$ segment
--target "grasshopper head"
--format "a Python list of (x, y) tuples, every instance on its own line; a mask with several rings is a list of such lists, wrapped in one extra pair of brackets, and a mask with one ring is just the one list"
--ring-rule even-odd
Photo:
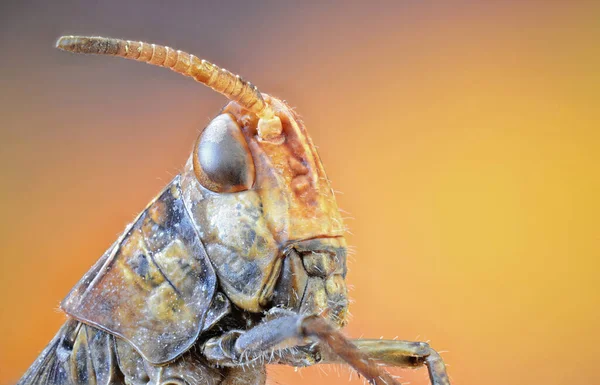
[[(333, 192), (315, 147), (299, 117), (281, 100), (263, 94), (263, 98), (274, 112), (274, 116), (267, 122), (233, 102), (227, 105), (217, 117), (212, 120), (199, 136), (184, 175), (184, 189), (209, 257), (216, 269), (224, 290), (235, 304), (249, 311), (259, 311), (274, 306), (282, 306), (302, 312), (325, 315), (341, 325), (345, 322), (347, 309), (346, 286), (344, 280), (346, 272), (346, 244), (343, 235), (345, 230)], [(280, 123), (280, 129), (269, 127)]]

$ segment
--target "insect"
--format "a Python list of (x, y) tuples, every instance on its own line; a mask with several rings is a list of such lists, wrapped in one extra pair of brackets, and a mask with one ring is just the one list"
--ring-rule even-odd
[(66, 36), (59, 39), (56, 47), (70, 52), (119, 56), (161, 66), (195, 79), (231, 100), (201, 132), (184, 168), (138, 216), (60, 304), (69, 319), (17, 384), (22, 385), (105, 384), (208, 385), (243, 383), (264, 385), (266, 363), (305, 366), (322, 363), (346, 363), (375, 385), (399, 385), (383, 366), (427, 367), (433, 385), (450, 384), (442, 359), (427, 343), (392, 340), (347, 339), (340, 331), (347, 321), (346, 264), (345, 231), (336, 201), (316, 150), (299, 116), (282, 100), (259, 92), (255, 86), (230, 72), (187, 53), (159, 45), (108, 38)]

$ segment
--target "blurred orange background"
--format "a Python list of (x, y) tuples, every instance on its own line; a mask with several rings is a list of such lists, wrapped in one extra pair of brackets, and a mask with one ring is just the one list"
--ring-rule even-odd
[[(0, 211), (0, 385), (15, 383), (66, 319), (57, 304), (141, 209), (183, 167), (197, 133), (225, 102), (224, 97), (167, 70), (113, 58), (74, 56), (52, 48), (60, 34), (93, 34), (162, 43), (194, 53), (246, 77), (264, 91), (286, 99), (301, 113), (318, 148), (352, 232), (347, 238), (356, 250), (347, 280), (354, 287), (348, 335), (426, 340), (443, 353), (453, 384), (599, 384), (600, 309), (600, 239), (598, 231), (600, 183), (600, 5), (594, 1), (474, 1), (400, 2), (354, 5), (345, 2), (311, 5), (279, 2), (202, 4), (195, 1), (171, 3), (156, 1), (53, 2), (31, 1), (0, 5), (0, 117)], [(290, 368), (270, 367), (270, 384), (362, 384), (348, 369), (307, 368), (296, 373)], [(405, 383), (428, 384), (426, 370), (396, 371)]]

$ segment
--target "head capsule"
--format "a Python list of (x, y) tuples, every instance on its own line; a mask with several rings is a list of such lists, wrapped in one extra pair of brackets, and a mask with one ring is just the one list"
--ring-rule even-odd
[(281, 125), (280, 131), (271, 129), (273, 120), (266, 122), (234, 102), (229, 103), (207, 126), (200, 135), (183, 174), (182, 185), (186, 201), (208, 254), (216, 270), (222, 287), (234, 304), (248, 311), (258, 312), (273, 306), (283, 306), (307, 313), (328, 314), (337, 322), (343, 325), (347, 309), (346, 288), (344, 280), (346, 269), (346, 244), (343, 236), (345, 229), (330, 185), (315, 147), (298, 116), (281, 100), (262, 94)]

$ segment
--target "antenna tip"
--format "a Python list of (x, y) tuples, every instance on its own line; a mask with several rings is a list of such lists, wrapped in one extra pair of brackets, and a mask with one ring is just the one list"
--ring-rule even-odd
[(66, 51), (77, 53), (106, 54), (116, 54), (118, 50), (118, 39), (113, 39), (100, 37), (80, 36), (61, 36), (56, 43), (56, 48)]
[(75, 36), (61, 36), (56, 42), (56, 48), (66, 51), (71, 51), (71, 52), (75, 51), (76, 46), (75, 42), (77, 40)]

